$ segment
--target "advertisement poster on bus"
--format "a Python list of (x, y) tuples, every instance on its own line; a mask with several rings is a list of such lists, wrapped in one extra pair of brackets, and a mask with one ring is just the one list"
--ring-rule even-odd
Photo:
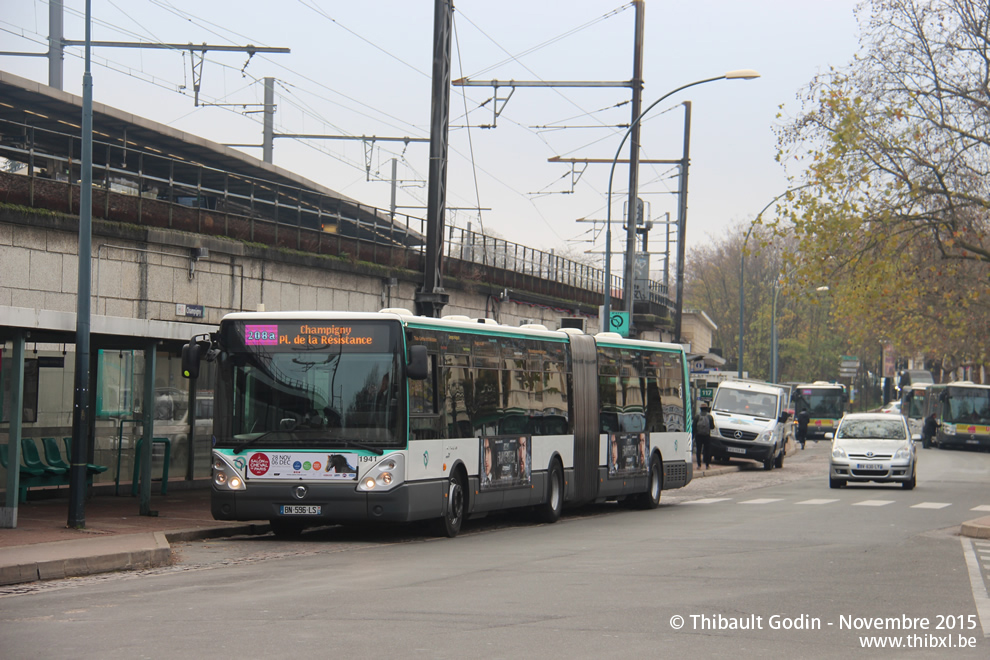
[(632, 476), (646, 475), (646, 458), (650, 451), (648, 435), (644, 433), (617, 433), (609, 436), (608, 472), (610, 477), (618, 478)]
[(278, 452), (256, 452), (247, 459), (245, 478), (296, 479), (333, 481), (356, 481), (358, 477), (357, 455), (345, 453), (300, 453)]
[(502, 436), (500, 437), (485, 437), (481, 439), (479, 462), (480, 491), (531, 485), (532, 476), (531, 459), (531, 445), (529, 436)]

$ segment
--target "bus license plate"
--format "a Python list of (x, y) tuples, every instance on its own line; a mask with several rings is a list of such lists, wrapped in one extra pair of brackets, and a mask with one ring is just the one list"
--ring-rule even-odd
[(320, 515), (322, 506), (316, 505), (282, 505), (280, 508), (280, 515)]
[(739, 454), (743, 454), (747, 453), (745, 448), (730, 447), (726, 447), (726, 451), (732, 453)]
[(883, 464), (877, 463), (861, 463), (856, 465), (856, 469), (863, 470), (881, 470), (885, 469)]

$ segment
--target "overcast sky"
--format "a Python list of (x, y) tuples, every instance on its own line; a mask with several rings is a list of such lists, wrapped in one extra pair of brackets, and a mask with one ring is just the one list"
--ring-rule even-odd
[[(679, 86), (747, 67), (763, 75), (754, 81), (719, 81), (688, 89), (660, 103), (643, 122), (641, 159), (681, 158), (685, 100), (692, 100), (687, 245), (689, 249), (724, 234), (729, 227), (750, 221), (769, 201), (786, 189), (785, 173), (775, 159), (779, 105), (791, 116), (799, 110), (795, 94), (819, 72), (845, 65), (857, 50), (855, 0), (646, 0), (643, 108)], [(429, 137), (433, 7), (432, 0), (199, 0), (92, 0), (93, 40), (260, 45), (291, 48), (291, 54), (208, 53), (202, 73), (201, 103), (256, 104), (263, 101), (262, 77), (276, 77), (276, 132), (423, 138)], [(447, 206), (491, 209), (449, 212), (448, 221), (541, 249), (603, 252), (604, 236), (583, 219), (605, 219), (609, 164), (589, 164), (580, 176), (567, 165), (546, 162), (549, 157), (613, 159), (630, 119), (629, 88), (516, 88), (499, 87), (454, 87), (452, 92)], [(455, 0), (452, 76), (477, 80), (622, 81), (632, 77), (635, 10), (616, 0)], [(221, 143), (261, 143), (261, 117), (256, 106), (193, 106), (190, 54), (166, 51), (94, 48), (94, 100)], [(275, 141), (274, 163), (367, 204), (389, 208), (392, 158), (398, 158), (398, 206), (426, 206), (428, 143), (377, 142), (369, 152), (361, 141)], [(0, 51), (45, 51), (49, 8), (44, 0), (0, 0)], [(677, 169), (662, 165), (642, 165), (639, 189), (654, 221), (677, 213)], [(1, 69), (47, 84), (46, 58), (0, 56)], [(82, 48), (69, 48), (65, 59), (64, 90), (81, 95)], [(83, 40), (84, 0), (65, 0), (65, 38)], [(628, 182), (627, 168), (619, 164), (613, 180), (612, 217), (624, 214)], [(664, 249), (662, 225), (650, 235), (650, 252)], [(624, 250), (621, 227), (614, 228), (613, 250)], [(425, 217), (424, 209), (405, 208), (404, 212)], [(662, 258), (653, 258), (653, 269), (662, 269)], [(260, 148), (244, 150), (260, 159)]]

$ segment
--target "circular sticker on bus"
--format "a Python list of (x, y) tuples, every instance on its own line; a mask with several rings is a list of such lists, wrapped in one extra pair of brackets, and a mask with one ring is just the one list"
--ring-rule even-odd
[(248, 467), (252, 474), (259, 476), (264, 475), (269, 470), (270, 464), (270, 459), (263, 453), (256, 453), (249, 458)]

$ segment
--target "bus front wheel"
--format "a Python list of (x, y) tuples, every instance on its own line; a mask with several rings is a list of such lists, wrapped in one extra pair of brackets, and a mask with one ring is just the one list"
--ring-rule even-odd
[(465, 487), (466, 482), (460, 470), (456, 470), (451, 473), (447, 486), (447, 495), (444, 514), (434, 522), (434, 532), (439, 536), (444, 536), (448, 538), (453, 538), (457, 536), (461, 529), (466, 512), (467, 501)]

